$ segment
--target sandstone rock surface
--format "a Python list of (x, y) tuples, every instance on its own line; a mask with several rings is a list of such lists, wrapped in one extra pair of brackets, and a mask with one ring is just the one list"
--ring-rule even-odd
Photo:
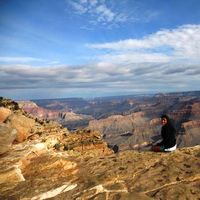
[(17, 131), (16, 130), (11, 128), (7, 126), (5, 125), (7, 124), (1, 123), (0, 124), (0, 155), (8, 151), (11, 147), (12, 143), (16, 137), (17, 133)]
[(31, 131), (35, 124), (35, 120), (34, 120), (23, 115), (19, 113), (15, 114), (12, 114), (8, 119), (8, 120), (7, 124), (11, 127), (16, 129), (18, 133), (17, 132), (17, 136), (16, 140), (17, 142), (21, 142), (27, 139), (27, 138), (30, 134)]
[(34, 150), (33, 145), (32, 148), (26, 144), (17, 144), (7, 156), (1, 156), (0, 163), (0, 199), (45, 199), (52, 198), (56, 200), (69, 199), (75, 200), (90, 199), (107, 199), (111, 200), (118, 199), (125, 199), (129, 200), (136, 199), (146, 200), (155, 199), (164, 200), (168, 199), (172, 200), (179, 199), (200, 199), (200, 146), (180, 149), (173, 153), (157, 153), (149, 152), (127, 151), (116, 154), (112, 154), (105, 156), (90, 155), (86, 154), (75, 156), (68, 154), (68, 152), (48, 150)]
[(0, 123), (3, 123), (11, 114), (13, 112), (9, 109), (2, 107), (0, 107)]

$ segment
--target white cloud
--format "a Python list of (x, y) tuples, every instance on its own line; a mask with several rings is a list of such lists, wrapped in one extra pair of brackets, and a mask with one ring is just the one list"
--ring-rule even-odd
[(102, 28), (111, 29), (114, 27), (120, 27), (120, 25), (127, 23), (138, 23), (136, 22), (144, 23), (148, 23), (153, 20), (157, 18), (160, 14), (160, 12), (151, 8), (146, 7), (146, 4), (142, 3), (138, 1), (131, 1), (131, 2), (126, 0), (122, 1), (116, 1), (94, 0), (65, 0), (66, 4), (70, 5), (72, 14), (80, 15), (81, 17), (84, 16), (83, 21), (83, 25), (82, 29), (90, 30), (98, 25), (98, 26)]
[(119, 3), (114, 6), (110, 7), (106, 1), (102, 0), (74, 0), (66, 1), (66, 3), (69, 3), (73, 9), (73, 10), (75, 13), (80, 15), (87, 14), (87, 17), (89, 17), (88, 23), (89, 21), (90, 25), (95, 25), (99, 24), (104, 25), (116, 25), (116, 24), (125, 22), (129, 20), (133, 19), (133, 16), (129, 16), (133, 13), (131, 13), (126, 9), (119, 9), (118, 7)]
[(75, 2), (71, 1), (70, 2), (71, 4), (74, 9), (77, 13), (82, 14), (86, 13), (88, 9), (86, 9), (88, 8), (82, 5), (84, 3), (80, 1), (80, 3)]
[(138, 88), (142, 90), (149, 89), (153, 91), (166, 85), (166, 89), (170, 87), (175, 89), (184, 85), (188, 88), (197, 88), (200, 76), (199, 65), (167, 63), (142, 63), (122, 64), (118, 65), (111, 62), (100, 62), (92, 65), (72, 66), (36, 67), (29, 65), (0, 65), (0, 89), (6, 89), (15, 88), (17, 89), (22, 88), (26, 89), (31, 88), (66, 88), (70, 89), (74, 88), (79, 89), (84, 88), (86, 89), (103, 88), (108, 91), (113, 90), (134, 89)]
[(98, 16), (99, 14), (98, 21), (105, 21), (109, 22), (114, 20), (115, 13), (114, 13), (104, 5), (99, 5), (101, 6), (96, 7), (95, 11)]
[[(141, 39), (130, 39), (113, 42), (100, 44), (92, 44), (86, 45), (91, 48), (102, 49), (109, 49), (115, 51), (119, 51), (128, 52), (130, 53), (126, 56), (131, 58), (130, 51), (132, 51), (132, 57), (141, 56), (145, 53), (146, 57), (152, 57), (152, 62), (156, 57), (154, 51), (158, 51), (162, 50), (161, 54), (157, 58), (162, 57), (165, 59), (195, 59), (200, 62), (200, 25), (184, 25), (172, 30), (168, 29), (159, 31), (155, 33)], [(137, 53), (142, 50), (142, 53)], [(117, 54), (116, 57), (120, 57)]]
[(17, 65), (0, 65), (0, 92), (1, 96), (20, 99), (23, 97), (30, 98), (51, 98), (79, 96), (86, 97), (110, 95), (129, 94), (137, 92), (141, 93), (160, 92), (195, 90), (199, 90), (200, 71), (198, 64), (159, 63), (143, 63), (115, 64), (111, 62), (100, 62), (89, 65), (75, 66), (64, 66), (58, 65), (53, 67), (51, 66), (45, 66)]
[(166, 55), (164, 55), (160, 53), (145, 53), (131, 52), (133, 53), (115, 54), (107, 54), (101, 55), (99, 56), (99, 60), (108, 61), (116, 64), (131, 63), (141, 63), (145, 62), (158, 63), (163, 63), (171, 61), (171, 57)]

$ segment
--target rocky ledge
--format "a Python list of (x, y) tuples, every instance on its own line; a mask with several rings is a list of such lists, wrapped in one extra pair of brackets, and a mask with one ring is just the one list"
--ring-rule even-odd
[[(179, 149), (172, 153), (155, 153), (148, 151), (126, 151), (115, 154), (110, 150), (97, 132), (93, 132), (89, 130), (81, 130), (71, 133), (58, 124), (52, 122), (40, 121), (36, 119), (30, 118), (18, 109), (11, 109), (5, 106), (3, 110), (0, 114), (4, 112), (4, 117), (2, 117), (1, 126), (6, 128), (0, 128), (11, 138), (6, 140), (5, 137), (0, 140), (1, 144), (7, 143), (7, 148), (1, 151), (0, 160), (0, 199), (20, 199), (25, 200), (29, 199), (33, 200), (52, 199), (64, 200), (68, 199), (75, 200), (96, 199), (100, 200), (129, 199), (159, 199), (163, 200), (168, 199), (200, 199), (200, 146)], [(21, 141), (15, 140), (22, 129), (15, 126), (15, 115), (23, 116), (26, 120), (34, 120), (29, 129), (25, 129), (26, 137)], [(23, 126), (22, 122), (19, 127)], [(2, 137), (2, 130), (0, 132)]]

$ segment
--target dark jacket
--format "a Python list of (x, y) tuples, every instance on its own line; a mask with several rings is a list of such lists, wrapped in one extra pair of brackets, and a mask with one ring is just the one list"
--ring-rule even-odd
[(176, 142), (176, 136), (175, 138), (176, 132), (176, 131), (173, 125), (169, 122), (163, 126), (162, 127), (161, 131), (161, 135), (163, 139), (162, 142), (159, 143), (160, 146), (164, 146), (164, 148), (170, 148), (174, 146), (175, 146)]

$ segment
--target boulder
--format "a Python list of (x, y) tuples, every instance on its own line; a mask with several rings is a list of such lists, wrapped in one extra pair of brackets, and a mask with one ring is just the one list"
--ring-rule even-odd
[(21, 142), (27, 139), (27, 138), (30, 134), (31, 131), (35, 125), (35, 120), (27, 117), (21, 114), (15, 114), (11, 115), (8, 119), (8, 120), (7, 124), (11, 126), (11, 127), (16, 129), (18, 133), (17, 136), (16, 140), (17, 142)]
[(11, 114), (12, 112), (10, 109), (2, 107), (0, 107), (0, 123), (4, 122)]
[(6, 124), (1, 123), (0, 126), (0, 155), (8, 151), (10, 148), (12, 144), (12, 143), (16, 137), (17, 132), (16, 129), (13, 129), (7, 126), (6, 125)]

